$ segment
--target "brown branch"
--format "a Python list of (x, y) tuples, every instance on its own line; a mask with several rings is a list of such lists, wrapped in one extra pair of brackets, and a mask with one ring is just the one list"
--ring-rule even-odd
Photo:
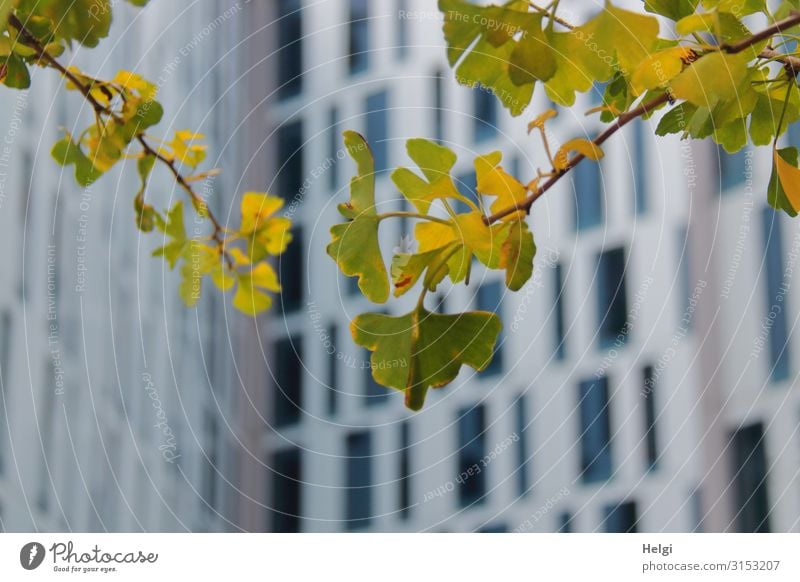
[[(569, 160), (566, 168), (556, 173), (534, 191), (520, 203), (514, 206), (504, 209), (484, 218), (485, 224), (491, 224), (505, 217), (521, 210), (530, 213), (531, 206), (546, 192), (551, 188), (567, 173), (585, 158), (581, 153)], [(651, 112), (662, 105), (672, 100), (671, 92), (667, 92), (619, 116), (614, 123), (597, 136), (593, 141), (595, 145), (599, 146), (632, 120)], [(790, 16), (774, 23), (769, 27), (755, 34), (732, 45), (722, 45), (720, 49), (729, 54), (736, 54), (787, 29), (800, 24), (800, 12), (793, 12)], [(760, 58), (771, 59), (782, 62), (793, 75), (800, 71), (800, 58), (766, 49), (759, 54)], [(705, 56), (701, 54), (697, 60)]]
[[(484, 218), (485, 224), (490, 224), (504, 217), (520, 210), (524, 210), (529, 213), (533, 203), (558, 182), (568, 172), (585, 158), (581, 153), (571, 158), (564, 169), (551, 177), (520, 204), (504, 209)], [(616, 121), (593, 140), (594, 145), (599, 146), (625, 125), (640, 116), (652, 111), (670, 100), (670, 96), (667, 92), (658, 97), (634, 109), (619, 116)]]
[(800, 12), (794, 11), (787, 17), (774, 23), (760, 32), (756, 33), (751, 36), (731, 45), (722, 45), (721, 49), (730, 54), (735, 54), (743, 51), (752, 46), (770, 38), (779, 33), (787, 29), (800, 24)]
[[(203, 218), (207, 218), (213, 226), (213, 232), (212, 237), (219, 246), (222, 254), (229, 268), (233, 269), (234, 265), (233, 260), (225, 250), (224, 229), (201, 196), (196, 193), (186, 178), (180, 171), (174, 160), (164, 155), (148, 143), (144, 132), (137, 132), (135, 138), (140, 144), (146, 154), (153, 156), (168, 168), (178, 183), (190, 198), (195, 209)], [(74, 85), (89, 103), (98, 115), (108, 115), (122, 124), (121, 118), (113, 111), (102, 105), (91, 93), (91, 88), (47, 52), (40, 42), (13, 13), (8, 16), (8, 22), (18, 30), (22, 38), (36, 53), (37, 58), (57, 70)]]

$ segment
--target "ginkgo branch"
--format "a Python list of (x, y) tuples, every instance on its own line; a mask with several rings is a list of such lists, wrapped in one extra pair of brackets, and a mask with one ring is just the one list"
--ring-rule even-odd
[[(553, 170), (553, 174), (547, 181), (540, 185), (526, 198), (513, 206), (501, 210), (484, 218), (485, 224), (491, 224), (505, 217), (521, 210), (529, 213), (531, 206), (566, 174), (587, 156), (578, 154), (569, 159), (565, 167), (558, 171)], [(664, 94), (646, 102), (631, 110), (622, 114), (607, 128), (591, 141), (598, 147), (630, 122), (639, 117), (650, 113), (666, 103), (675, 101), (668, 89)], [(800, 12), (793, 12), (787, 17), (774, 23), (767, 28), (731, 45), (721, 45), (720, 49), (729, 54), (737, 54), (785, 30), (800, 24)], [(800, 58), (782, 54), (766, 49), (759, 54), (759, 58), (768, 58), (782, 62), (793, 73), (800, 70)], [(700, 54), (690, 67), (705, 55)]]
[[(207, 203), (203, 199), (192, 187), (187, 176), (183, 175), (173, 159), (166, 156), (148, 142), (148, 138), (144, 132), (137, 132), (135, 138), (143, 149), (144, 154), (152, 156), (168, 168), (177, 183), (189, 197), (194, 207), (202, 218), (208, 219), (212, 226), (213, 230), (211, 237), (216, 243), (220, 252), (229, 268), (234, 269), (234, 261), (225, 249), (226, 241), (224, 228), (208, 207)], [(121, 123), (123, 122), (115, 112), (109, 108), (104, 106), (92, 95), (91, 88), (76, 75), (46, 51), (44, 46), (24, 25), (14, 14), (10, 14), (8, 18), (9, 23), (16, 28), (27, 45), (34, 51), (37, 58), (48, 66), (60, 72), (82, 95), (94, 110), (96, 117), (100, 118), (104, 115), (111, 117)]]

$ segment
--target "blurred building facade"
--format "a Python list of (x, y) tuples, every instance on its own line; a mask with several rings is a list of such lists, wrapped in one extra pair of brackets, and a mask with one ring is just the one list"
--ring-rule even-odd
[[(512, 120), (489, 92), (457, 86), (445, 59), (440, 19), (434, 3), (421, 0), (281, 0), (248, 7), (248, 39), (271, 56), (249, 50), (250, 146), (264, 162), (249, 168), (251, 178), (286, 198), (285, 214), (296, 220), (295, 241), (280, 262), (283, 291), (280, 310), (242, 331), (242, 344), (252, 346), (237, 407), (242, 428), (240, 463), (247, 494), (239, 497), (239, 526), (254, 531), (795, 531), (799, 530), (800, 400), (795, 387), (800, 347), (792, 335), (799, 309), (791, 283), (800, 232), (797, 222), (775, 214), (765, 205), (770, 153), (765, 149), (728, 156), (712, 144), (653, 137), (656, 119), (632, 123), (606, 144), (602, 164), (582, 163), (534, 206), (530, 221), (538, 247), (534, 278), (519, 293), (507, 293), (499, 275), (474, 268), (469, 286), (443, 287), (427, 306), (451, 313), (472, 308), (497, 309), (505, 325), (493, 365), (481, 375), (465, 369), (452, 385), (430, 394), (424, 411), (412, 414), (402, 406), (402, 395), (376, 387), (370, 376), (367, 353), (352, 345), (348, 320), (363, 311), (406, 312), (414, 299), (393, 300), (377, 308), (368, 304), (325, 254), (329, 227), (339, 220), (335, 205), (347, 199), (347, 181), (355, 169), (342, 150), (341, 130), (354, 129), (368, 137), (376, 159), (378, 203), (382, 208), (405, 208), (385, 169), (413, 163), (405, 155), (405, 139), (419, 136), (438, 140), (459, 154), (455, 173), (465, 193), (474, 188), (473, 156), (496, 150), (504, 151), (504, 166), (526, 181), (546, 159), (537, 137), (525, 135), (528, 118), (551, 106), (540, 86), (525, 117)], [(550, 128), (555, 140), (594, 134), (601, 124), (583, 112), (600, 103), (598, 92), (580, 97), (574, 109), (562, 109)], [(387, 253), (413, 230), (410, 223), (385, 223), (380, 237)], [(575, 13), (587, 9), (583, 3), (561, 3)]]
[[(229, 518), (233, 468), (228, 454), (233, 433), (225, 428), (234, 371), (222, 297), (207, 294), (195, 311), (184, 308), (177, 296), (177, 278), (149, 254), (159, 243), (159, 234), (141, 236), (135, 227), (132, 202), (138, 180), (134, 164), (124, 164), (85, 190), (76, 186), (70, 168), (61, 169), (48, 153), (66, 129), (75, 135), (91, 122), (90, 112), (76, 93), (65, 93), (62, 81), (52, 71), (36, 70), (29, 92), (0, 91), (0, 132), (4, 133), (0, 204), (3, 276), (0, 291), (0, 531), (210, 531), (235, 529)], [(226, 141), (241, 115), (229, 89), (240, 70), (231, 51), (243, 34), (243, 4), (153, 2), (140, 11), (123, 2), (114, 6), (114, 30), (98, 49), (65, 53), (63, 59), (99, 76), (113, 77), (118, 69), (133, 70), (156, 82), (166, 116), (152, 134), (163, 136), (188, 127), (208, 135), (209, 165), (224, 167), (240, 157), (235, 145)], [(228, 212), (227, 194), (240, 186), (235, 172), (198, 185), (214, 210)], [(148, 194), (157, 208), (167, 208), (183, 195), (168, 175), (156, 170)]]

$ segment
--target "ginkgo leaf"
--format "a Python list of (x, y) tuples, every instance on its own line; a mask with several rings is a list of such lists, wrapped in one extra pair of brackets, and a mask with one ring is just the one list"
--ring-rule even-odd
[[(551, 54), (546, 44), (532, 40), (531, 45), (516, 52), (519, 42), (515, 37), (524, 38), (523, 31), (537, 15), (529, 12), (527, 1), (515, 0), (503, 6), (478, 6), (464, 0), (439, 0), (439, 8), (444, 17), (443, 31), (448, 45), (447, 55), (459, 83), (473, 87), (481, 86), (493, 92), (503, 105), (514, 116), (520, 115), (530, 102), (533, 92), (534, 82), (522, 82), (548, 72), (534, 59), (536, 70), (529, 71), (530, 60), (537, 51), (543, 54)], [(511, 69), (516, 69), (512, 80)]]
[(663, 87), (681, 72), (686, 60), (692, 57), (694, 51), (685, 47), (672, 47), (652, 54), (645, 58), (637, 68), (631, 78), (631, 89), (634, 95), (640, 95), (647, 90)]
[(326, 249), (329, 256), (338, 263), (340, 269), (346, 276), (359, 276), (358, 285), (364, 295), (374, 303), (384, 303), (389, 297), (389, 282), (388, 275), (381, 252), (378, 237), (379, 219), (375, 207), (374, 180), (374, 161), (366, 141), (359, 133), (349, 131), (344, 133), (347, 150), (356, 162), (358, 173), (351, 181), (349, 202), (339, 205), (339, 210), (345, 217), (353, 219), (348, 222), (334, 225), (331, 229), (332, 240)]
[(591, 141), (583, 138), (575, 138), (564, 143), (559, 149), (554, 157), (555, 170), (560, 171), (566, 169), (569, 165), (569, 153), (576, 152), (591, 160), (596, 161), (600, 160), (604, 155), (602, 149)]
[(168, 213), (165, 220), (158, 214), (155, 215), (155, 225), (166, 237), (170, 239), (165, 245), (153, 251), (153, 257), (163, 256), (173, 270), (182, 253), (187, 243), (187, 237), (184, 224), (184, 218), (183, 203), (179, 200)]
[(693, 13), (698, 5), (699, 0), (645, 0), (645, 9), (651, 12), (665, 16), (675, 21)]
[[(509, 174), (499, 165), (502, 159), (502, 153), (498, 151), (486, 155), (477, 157), (474, 161), (476, 176), (476, 190), (483, 195), (497, 197), (490, 207), (492, 213), (505, 209), (517, 206), (521, 206), (526, 198), (527, 188), (515, 178)], [(508, 215), (503, 220), (515, 220), (526, 213), (524, 209)]]
[(733, 100), (737, 98), (741, 86), (747, 79), (747, 71), (746, 58), (738, 54), (729, 54), (717, 51), (705, 56), (686, 68), (676, 77), (672, 81), (671, 85), (673, 93), (677, 98), (684, 99), (698, 106), (713, 107), (721, 101)]
[(557, 65), (547, 38), (542, 28), (542, 14), (528, 13), (523, 18), (518, 18), (520, 34), (519, 39), (511, 53), (510, 60), (509, 74), (510, 78), (515, 85), (523, 85), (537, 81), (545, 81), (551, 78), (555, 72)]
[(485, 369), (491, 361), (495, 343), (502, 327), (500, 320), (494, 313), (482, 312), (472, 312), (448, 315), (430, 313), (421, 306), (409, 313), (401, 316), (392, 316), (375, 313), (368, 313), (357, 316), (351, 323), (351, 333), (356, 343), (372, 351), (371, 364), (373, 378), (381, 385), (405, 392), (405, 404), (409, 409), (418, 410), (423, 407), (428, 387), (438, 388), (452, 382), (463, 364), (479, 371)]
[(277, 292), (281, 290), (276, 273), (268, 263), (262, 262), (248, 272), (238, 274), (238, 285), (232, 303), (235, 308), (247, 315), (254, 316), (270, 307), (272, 303), (272, 297), (265, 291)]
[(768, 200), (773, 207), (786, 211), (791, 216), (796, 216), (800, 207), (800, 170), (797, 166), (798, 149), (793, 146), (781, 149), (774, 149), (773, 154), (773, 172), (768, 191)]
[(63, 166), (71, 165), (75, 165), (75, 178), (78, 184), (85, 187), (90, 185), (102, 175), (102, 171), (98, 170), (91, 161), (85, 154), (78, 144), (73, 142), (71, 136), (68, 134), (54, 145), (51, 154), (55, 161)]
[(391, 265), (391, 274), (394, 287), (394, 294), (397, 298), (410, 290), (422, 276), (424, 272), (428, 270), (425, 280), (425, 285), (429, 291), (434, 291), (439, 282), (449, 273), (446, 263), (441, 262), (446, 259), (457, 243), (452, 243), (423, 253), (413, 254), (398, 254), (393, 257)]
[(508, 223), (504, 222), (491, 225), (486, 224), (482, 215), (476, 212), (472, 212), (456, 215), (453, 228), (456, 232), (456, 238), (473, 253), (480, 262), (490, 268), (499, 268), (502, 252), (502, 247), (508, 235)]
[(16, 7), (21, 20), (25, 22), (32, 16), (41, 16), (46, 17), (52, 21), (56, 35), (64, 39), (76, 41), (87, 47), (94, 47), (98, 45), (100, 40), (108, 36), (112, 18), (112, 0), (16, 0)]
[(743, 16), (766, 10), (766, 0), (702, 0), (702, 6), (708, 10), (716, 9), (722, 12), (726, 12), (738, 14)]
[(415, 138), (407, 141), (406, 146), (409, 157), (418, 165), (424, 177), (421, 177), (407, 168), (401, 167), (395, 170), (391, 177), (398, 189), (416, 208), (420, 212), (424, 214), (428, 212), (432, 202), (438, 199), (456, 199), (472, 206), (472, 202), (459, 193), (452, 179), (450, 173), (457, 160), (456, 154), (448, 148), (426, 139)]
[(558, 114), (557, 110), (551, 108), (546, 110), (538, 116), (528, 124), (528, 131), (529, 135), (534, 129), (540, 129), (544, 127), (546, 122), (550, 119), (556, 117)]
[(500, 267), (506, 270), (506, 286), (513, 291), (517, 291), (522, 288), (532, 275), (533, 271), (533, 262), (536, 252), (533, 236), (524, 220), (518, 220), (511, 223), (508, 236), (502, 246), (502, 253)]

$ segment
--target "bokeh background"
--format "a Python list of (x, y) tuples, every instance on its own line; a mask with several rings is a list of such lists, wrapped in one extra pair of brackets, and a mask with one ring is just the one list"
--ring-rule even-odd
[[(132, 201), (139, 185), (134, 164), (126, 164), (84, 190), (48, 154), (64, 130), (75, 134), (91, 122), (91, 110), (50, 71), (35, 70), (31, 91), (0, 93), (0, 377), (0, 529), (7, 531), (416, 531), (454, 532), (799, 531), (800, 527), (800, 397), (795, 386), (800, 357), (794, 271), (800, 246), (800, 223), (774, 213), (765, 203), (771, 156), (768, 147), (728, 156), (712, 143), (653, 137), (659, 116), (631, 124), (606, 144), (603, 163), (583, 162), (533, 207), (530, 220), (538, 248), (533, 278), (519, 293), (508, 293), (500, 276), (475, 265), (469, 286), (442, 285), (427, 307), (450, 313), (476, 308), (498, 311), (505, 325), (492, 366), (480, 375), (466, 368), (451, 386), (431, 392), (423, 412), (404, 409), (401, 394), (383, 389), (371, 379), (367, 353), (353, 344), (347, 327), (352, 316), (371, 309), (400, 314), (414, 303), (409, 297), (372, 307), (324, 252), (354, 167), (342, 148), (341, 131), (353, 128), (369, 138), (376, 160), (380, 208), (407, 209), (388, 176), (392, 167), (410, 165), (404, 140), (418, 136), (437, 140), (459, 154), (455, 174), (464, 194), (475, 195), (474, 156), (501, 150), (507, 170), (527, 183), (546, 162), (540, 139), (526, 134), (527, 121), (552, 105), (540, 89), (527, 113), (513, 120), (489, 91), (456, 85), (445, 57), (440, 14), (433, 0), (219, 0), (214, 2), (153, 0), (144, 10), (117, 3), (112, 34), (97, 50), (78, 49), (61, 58), (99, 76), (112, 77), (118, 69), (132, 70), (156, 82), (167, 115), (152, 133), (164, 136), (184, 127), (202, 131), (210, 144), (207, 166), (224, 169), (199, 188), (222, 222), (236, 224), (241, 192), (269, 191), (287, 199), (282, 214), (295, 221), (294, 242), (278, 262), (284, 290), (269, 313), (254, 320), (234, 312), (227, 299), (208, 287), (198, 307), (187, 310), (177, 297), (177, 276), (149, 253), (162, 242), (135, 229)], [(551, 143), (596, 134), (603, 87), (597, 87), (549, 124)], [(156, 173), (148, 195), (162, 209), (183, 196), (168, 175)], [(387, 254), (414, 230), (412, 221), (386, 222), (381, 241)], [(600, 1), (561, 1), (565, 18), (580, 21), (600, 8)], [(785, 140), (800, 146), (800, 127), (791, 127)]]

